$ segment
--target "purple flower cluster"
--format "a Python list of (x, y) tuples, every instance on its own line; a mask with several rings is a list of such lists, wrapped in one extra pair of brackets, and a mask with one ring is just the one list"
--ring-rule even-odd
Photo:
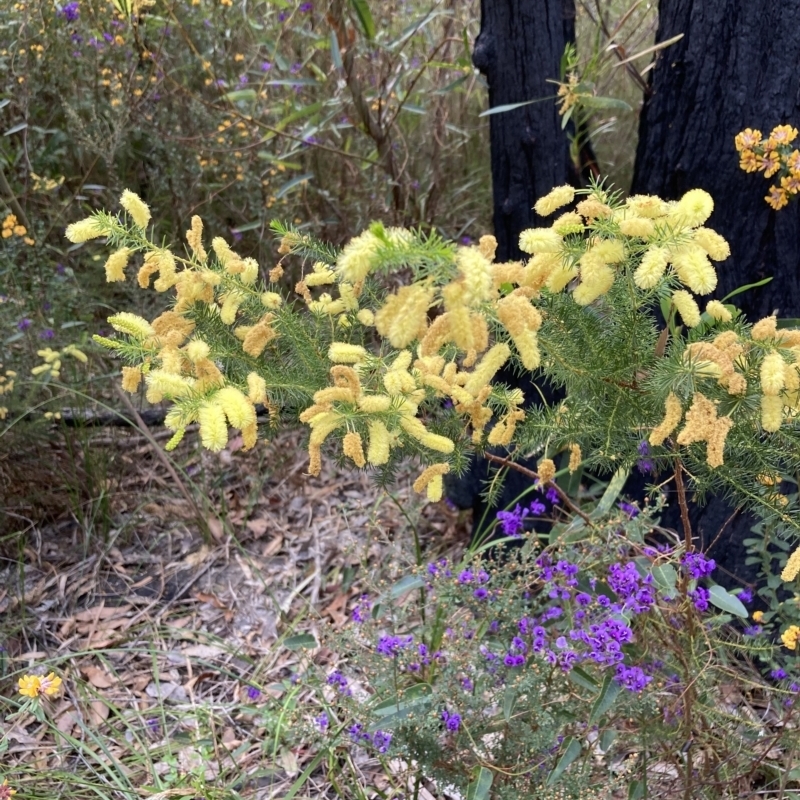
[(361, 596), (351, 612), (351, 619), (355, 622), (359, 624), (366, 622), (368, 620), (371, 604), (366, 594)]
[(387, 657), (395, 657), (405, 648), (413, 642), (413, 635), (405, 636), (381, 636), (376, 647), (376, 652)]
[(619, 508), (627, 515), (629, 519), (633, 519), (640, 513), (638, 508), (634, 505), (624, 501), (623, 501), (618, 504)]
[(362, 724), (358, 723), (354, 723), (348, 730), (351, 740), (356, 744), (374, 747), (379, 753), (384, 754), (388, 751), (392, 738), (392, 734), (379, 730), (370, 735)]
[[(524, 527), (524, 520), (529, 516), (540, 516), (547, 511), (547, 506), (539, 499), (535, 499), (524, 507), (518, 503), (512, 511), (498, 511), (495, 517), (501, 525), (504, 535), (515, 537), (521, 535)], [(553, 505), (557, 505), (560, 499), (557, 490), (552, 486), (547, 489), (545, 499)], [(537, 481), (535, 487), (537, 492), (542, 491)]]
[(427, 569), (428, 574), (433, 578), (437, 578), (443, 576), (447, 578), (452, 577), (452, 572), (448, 567), (448, 562), (446, 558), (441, 558), (437, 562), (428, 564)]
[(655, 602), (655, 597), (652, 587), (653, 579), (651, 574), (642, 579), (634, 562), (629, 562), (623, 567), (619, 562), (610, 567), (608, 577), (608, 585), (622, 602), (622, 610), (632, 612), (636, 614), (642, 613), (652, 607)]
[(689, 597), (698, 611), (704, 612), (708, 610), (709, 606), (710, 594), (709, 590), (699, 585), (694, 591), (689, 592)]
[(641, 457), (637, 462), (637, 467), (641, 474), (646, 474), (655, 472), (655, 468), (653, 462), (649, 457), (651, 452), (649, 443), (645, 440), (642, 440), (637, 447), (638, 452)]
[(351, 696), (352, 692), (348, 685), (348, 681), (339, 670), (334, 670), (328, 677), (326, 681), (328, 685), (335, 687), (338, 692), (346, 696)]
[(79, 18), (79, 3), (75, 0), (72, 1), (63, 6), (59, 11), (58, 14), (64, 18), (66, 22), (73, 22)]
[(708, 559), (701, 553), (686, 553), (680, 561), (687, 571), (691, 578), (698, 580), (704, 577), (710, 576), (716, 567), (716, 562), (712, 559)]
[(642, 669), (636, 666), (628, 667), (623, 664), (618, 664), (616, 669), (615, 680), (623, 687), (633, 692), (641, 692), (652, 680), (652, 676), (646, 675)]
[(446, 709), (442, 711), (441, 716), (447, 730), (453, 732), (458, 732), (461, 722), (461, 716), (456, 713), (450, 713)]

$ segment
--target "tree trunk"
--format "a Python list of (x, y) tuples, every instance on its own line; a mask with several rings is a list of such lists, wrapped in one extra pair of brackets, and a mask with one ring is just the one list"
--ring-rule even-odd
[[(532, 210), (534, 202), (554, 187), (568, 182), (572, 173), (568, 142), (554, 101), (549, 99), (490, 116), (491, 165), (493, 188), (493, 212), (495, 235), (498, 241), (497, 261), (522, 258), (517, 241), (521, 231), (536, 224), (544, 224)], [(474, 46), (473, 63), (488, 79), (490, 108), (555, 96), (556, 87), (546, 81), (559, 79), (560, 63), (566, 43), (574, 40), (574, 0), (481, 0), (481, 29)]]
[(655, 193), (667, 199), (676, 199), (690, 188), (699, 187), (711, 193), (717, 207), (707, 225), (730, 241), (732, 256), (718, 267), (719, 285), (714, 295), (719, 298), (738, 287), (774, 275), (773, 282), (738, 296), (736, 301), (752, 321), (777, 311), (783, 317), (800, 317), (800, 202), (775, 212), (763, 201), (771, 182), (764, 180), (763, 173), (746, 173), (739, 168), (733, 138), (744, 127), (760, 128), (766, 135), (777, 123), (800, 124), (800, 38), (796, 33), (800, 14), (800, 0), (765, 0), (755, 5), (749, 0), (661, 0), (657, 42), (684, 33), (684, 38), (661, 53), (651, 79), (651, 91), (643, 107), (632, 193)]
[[(775, 311), (784, 317), (800, 317), (800, 202), (775, 212), (763, 201), (770, 184), (761, 173), (746, 173), (739, 168), (733, 138), (744, 127), (760, 128), (766, 135), (777, 123), (800, 123), (800, 39), (797, 35), (800, 0), (764, 0), (756, 5), (748, 0), (661, 0), (657, 43), (683, 33), (683, 39), (660, 53), (642, 113), (632, 193), (657, 194), (667, 199), (676, 199), (690, 188), (701, 187), (713, 196), (716, 208), (707, 225), (721, 234), (730, 242), (732, 256), (718, 266), (719, 284), (714, 296), (720, 298), (740, 286), (774, 275), (774, 280), (762, 288), (748, 290), (735, 300), (752, 322)], [(703, 507), (690, 503), (690, 518), (697, 547), (708, 548), (724, 573), (715, 575), (721, 583), (738, 584), (725, 578), (725, 572), (750, 583), (758, 579), (757, 568), (744, 564), (747, 554), (742, 540), (752, 535), (753, 515), (737, 513), (727, 500), (711, 496)], [(665, 526), (682, 530), (676, 499), (667, 486), (668, 504), (661, 521)]]

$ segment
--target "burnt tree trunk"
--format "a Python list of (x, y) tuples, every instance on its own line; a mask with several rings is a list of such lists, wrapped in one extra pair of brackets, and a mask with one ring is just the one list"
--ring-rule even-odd
[(766, 134), (778, 123), (800, 124), (800, 37), (796, 31), (800, 15), (800, 0), (763, 0), (755, 6), (750, 0), (661, 0), (657, 41), (663, 41), (683, 32), (684, 38), (661, 53), (651, 79), (651, 90), (643, 108), (632, 193), (655, 193), (674, 200), (690, 188), (701, 187), (711, 194), (717, 205), (708, 225), (730, 241), (732, 256), (718, 267), (719, 285), (714, 296), (721, 297), (737, 287), (774, 275), (773, 282), (740, 295), (736, 301), (752, 321), (777, 311), (783, 317), (800, 317), (800, 202), (775, 212), (763, 201), (771, 182), (764, 180), (763, 173), (746, 173), (739, 169), (733, 138), (744, 127), (760, 128)]
[[(481, 29), (474, 46), (473, 63), (487, 77), (490, 108), (554, 96), (557, 87), (546, 81), (559, 79), (560, 63), (566, 44), (574, 40), (574, 0), (481, 0)], [(520, 231), (545, 221), (537, 220), (532, 208), (535, 200), (573, 177), (568, 144), (555, 103), (550, 99), (490, 116), (491, 166), (493, 189), (493, 215), (495, 234), (498, 241), (497, 261), (522, 258), (517, 242)]]
[[(490, 116), (490, 131), (494, 230), (498, 243), (496, 261), (518, 260), (524, 257), (518, 246), (519, 234), (526, 228), (550, 223), (537, 217), (533, 209), (534, 202), (556, 186), (576, 182), (578, 176), (571, 163), (568, 140), (553, 98), (557, 88), (547, 80), (557, 80), (560, 75), (560, 63), (567, 43), (574, 41), (575, 15), (574, 0), (481, 0), (481, 29), (474, 46), (473, 63), (487, 77), (490, 108), (534, 100), (539, 102)], [(468, 472), (460, 478), (449, 478), (447, 484), (448, 496), (459, 508), (473, 508), (473, 532), (478, 531), (484, 518), (490, 523), (497, 510), (505, 508), (530, 484), (529, 479), (513, 471), (508, 474), (496, 504), (489, 510), (480, 496), (490, 472), (488, 462), (482, 458), (474, 458)], [(529, 401), (541, 395), (527, 375), (521, 378), (506, 368), (498, 377), (500, 381), (520, 387)], [(540, 387), (545, 396), (552, 396), (552, 390), (546, 385)], [(536, 463), (521, 461), (525, 466), (534, 467)]]
[[(764, 0), (756, 6), (748, 0), (661, 0), (657, 41), (664, 41), (683, 32), (683, 39), (660, 53), (642, 113), (632, 193), (657, 194), (667, 199), (676, 199), (692, 187), (704, 188), (715, 200), (715, 211), (707, 224), (730, 242), (732, 256), (718, 266), (719, 284), (714, 296), (720, 298), (737, 287), (774, 275), (773, 282), (742, 294), (735, 300), (751, 321), (775, 312), (784, 317), (800, 317), (800, 202), (775, 212), (763, 200), (770, 184), (761, 174), (740, 171), (733, 136), (746, 127), (760, 128), (766, 134), (778, 123), (800, 124), (800, 38), (797, 34), (800, 0)], [(755, 568), (744, 565), (746, 552), (741, 540), (752, 535), (753, 515), (739, 513), (721, 498), (710, 498), (706, 506), (691, 505), (690, 514), (696, 545), (705, 548), (716, 542), (711, 552), (724, 570), (752, 583), (757, 579)], [(671, 496), (661, 524), (681, 530), (675, 496)]]

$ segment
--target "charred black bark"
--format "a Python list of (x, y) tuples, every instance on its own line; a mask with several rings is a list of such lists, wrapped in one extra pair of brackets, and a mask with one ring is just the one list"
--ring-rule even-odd
[[(481, 29), (474, 46), (473, 63), (486, 76), (489, 87), (489, 107), (494, 107), (554, 96), (557, 87), (546, 81), (559, 79), (560, 63), (566, 43), (574, 40), (574, 0), (481, 0)], [(521, 231), (537, 223), (532, 207), (536, 199), (573, 178), (568, 144), (554, 100), (542, 101), (490, 117), (490, 131), (495, 235), (498, 241), (497, 261), (521, 258), (517, 239)]]
[(673, 200), (692, 187), (703, 188), (713, 196), (717, 208), (707, 224), (730, 241), (732, 256), (718, 267), (719, 285), (714, 295), (720, 298), (735, 288), (774, 275), (773, 282), (738, 296), (736, 301), (752, 321), (777, 311), (783, 317), (800, 317), (800, 202), (775, 212), (763, 201), (770, 183), (761, 174), (740, 171), (733, 142), (735, 134), (746, 127), (759, 128), (767, 134), (776, 124), (800, 122), (800, 37), (796, 31), (800, 16), (800, 0), (763, 0), (755, 6), (750, 0), (661, 0), (658, 42), (683, 33), (682, 39), (661, 53), (651, 79), (651, 90), (643, 108), (632, 193), (654, 193)]
[[(800, 202), (775, 212), (763, 201), (769, 185), (761, 173), (749, 174), (740, 170), (733, 142), (735, 134), (746, 127), (759, 128), (767, 134), (776, 124), (800, 122), (800, 38), (797, 34), (800, 0), (764, 0), (756, 6), (745, 0), (661, 0), (657, 42), (684, 33), (682, 40), (663, 51), (651, 76), (650, 91), (643, 108), (632, 192), (655, 194), (675, 200), (690, 188), (699, 187), (709, 192), (715, 200), (715, 211), (707, 224), (729, 240), (732, 256), (718, 266), (719, 284), (714, 296), (720, 298), (736, 288), (773, 275), (773, 282), (738, 296), (736, 302), (752, 321), (777, 311), (781, 317), (800, 317)], [(701, 507), (691, 503), (690, 516), (698, 547), (717, 542), (711, 552), (723, 569), (749, 582), (756, 579), (756, 568), (744, 565), (746, 553), (741, 541), (749, 536), (755, 520), (751, 514), (734, 513), (734, 507), (718, 497)], [(680, 530), (680, 519), (674, 495), (661, 523)]]

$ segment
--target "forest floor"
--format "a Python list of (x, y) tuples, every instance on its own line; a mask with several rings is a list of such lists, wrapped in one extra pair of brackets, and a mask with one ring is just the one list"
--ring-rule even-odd
[[(262, 709), (267, 699), (292, 694), (293, 676), (313, 664), (326, 668), (337, 656), (324, 646), (308, 650), (298, 646), (345, 624), (351, 599), (363, 592), (369, 579), (397, 577), (414, 562), (413, 525), (427, 554), (458, 553), (468, 541), (468, 520), (443, 504), (424, 505), (411, 489), (412, 473), (400, 474), (389, 496), (358, 471), (342, 470), (329, 461), (318, 479), (304, 475), (308, 460), (297, 435), (286, 434), (250, 453), (234, 452), (237, 442), (217, 456), (184, 447), (184, 469), (201, 488), (183, 495), (147, 440), (132, 429), (98, 431), (92, 449), (111, 447), (119, 465), (129, 466), (111, 498), (112, 528), (102, 536), (90, 534), (76, 517), (30, 530), (17, 560), (6, 559), (0, 567), (0, 637), (4, 696), (13, 695), (13, 680), (23, 672), (55, 669), (64, 679), (64, 692), (47, 704), (44, 722), (27, 713), (0, 725), (8, 744), (2, 769), (20, 793), (35, 798), (69, 782), (69, 798), (105, 796), (93, 784), (139, 796), (191, 795), (198, 786), (234, 787), (250, 798), (282, 797), (313, 756), (311, 749), (275, 747), (264, 736), (276, 724)], [(382, 783), (377, 760), (357, 764), (368, 784)], [(300, 796), (328, 795), (324, 781), (315, 787), (316, 770)], [(311, 694), (292, 698), (312, 712), (318, 705)], [(198, 510), (201, 496), (216, 510)]]

